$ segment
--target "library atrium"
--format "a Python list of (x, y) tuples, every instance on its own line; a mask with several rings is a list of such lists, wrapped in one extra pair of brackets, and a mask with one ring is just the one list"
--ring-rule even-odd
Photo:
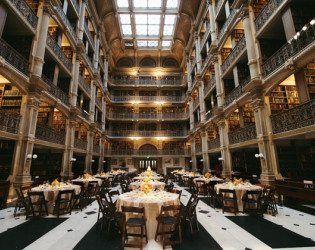
[[(0, 222), (0, 249), (116, 249), (120, 248), (177, 249), (178, 245), (184, 249), (269, 249), (278, 248), (315, 249), (315, 0), (0, 0)], [(166, 220), (163, 210), (178, 208), (181, 216), (175, 216), (173, 210)], [(170, 237), (165, 236), (164, 227), (171, 228), (168, 224), (174, 224), (175, 231), (169, 231)], [(134, 227), (141, 227), (141, 234), (135, 235)], [(146, 219), (138, 219), (145, 208)], [(137, 218), (130, 218), (131, 211), (138, 214)]]

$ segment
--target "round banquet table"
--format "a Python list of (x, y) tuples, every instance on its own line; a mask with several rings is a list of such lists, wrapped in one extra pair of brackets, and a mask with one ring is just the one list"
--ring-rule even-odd
[[(156, 181), (152, 181), (152, 185), (153, 189), (164, 190), (165, 186), (165, 183), (164, 182)], [(138, 181), (130, 183), (129, 188), (133, 190), (140, 188), (141, 184), (142, 186), (142, 181)]]
[(250, 184), (251, 183), (242, 183), (236, 186), (234, 186), (231, 182), (227, 183), (215, 184), (215, 190), (219, 195), (220, 189), (226, 189), (235, 190), (237, 200), (238, 208), (239, 211), (243, 211), (243, 203), (242, 199), (245, 195), (247, 190), (253, 191), (257, 191), (262, 190), (262, 187)]
[[(81, 187), (78, 185), (68, 184), (64, 184), (59, 187), (55, 188), (54, 188), (50, 185), (45, 184), (37, 187), (32, 188), (31, 191), (39, 192), (43, 192), (47, 203), (48, 212), (52, 214), (54, 209), (54, 205), (60, 190), (74, 190), (74, 195), (78, 195), (81, 191)], [(67, 193), (65, 196), (69, 196)], [(66, 197), (69, 198), (71, 197)]]
[[(127, 206), (144, 207), (145, 209), (146, 224), (147, 228), (148, 240), (153, 239), (154, 238), (158, 223), (156, 219), (160, 213), (161, 207), (164, 205), (180, 205), (179, 199), (179, 195), (177, 194), (167, 192), (163, 191), (153, 191), (147, 194), (141, 191), (137, 190), (132, 191), (127, 193), (121, 194), (118, 198), (116, 206), (118, 211), (122, 211), (121, 206)], [(133, 229), (128, 228), (128, 231)], [(126, 218), (128, 220), (128, 213)]]
[(196, 183), (196, 181), (204, 181), (206, 185), (207, 184), (211, 182), (223, 182), (224, 180), (220, 178), (214, 177), (209, 178), (201, 177), (197, 177), (199, 178), (194, 178), (194, 183)]
[(80, 182), (84, 183), (84, 186), (87, 187), (90, 181), (98, 181), (98, 183), (99, 187), (102, 183), (102, 179), (96, 178), (91, 177), (91, 178), (86, 179), (82, 178), (79, 178), (71, 180), (73, 182)]
[[(152, 180), (159, 180), (163, 179), (163, 177), (155, 176), (150, 176)], [(134, 177), (134, 180), (142, 180), (147, 177), (143, 176), (137, 176), (139, 177)]]

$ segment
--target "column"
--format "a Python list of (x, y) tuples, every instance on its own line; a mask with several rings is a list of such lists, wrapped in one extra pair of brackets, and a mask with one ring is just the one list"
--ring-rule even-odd
[(189, 97), (189, 107), (190, 123), (190, 130), (192, 131), (194, 128), (194, 122), (193, 107), (193, 101), (192, 97)]
[(76, 53), (75, 52), (74, 59), (75, 57), (74, 65), (72, 82), (71, 91), (71, 105), (72, 107), (76, 107), (77, 106), (78, 90), (79, 72), (80, 64), (81, 57), (80, 54)]
[(90, 131), (87, 132), (87, 142), (88, 146), (87, 147), (87, 152), (85, 160), (85, 173), (92, 173), (92, 160), (93, 144), (95, 132), (91, 130), (94, 128), (90, 127)]
[(106, 53), (105, 58), (105, 63), (104, 61), (105, 68), (105, 72), (104, 76), (105, 80), (105, 89), (107, 92), (108, 86), (108, 75), (109, 59), (109, 55), (110, 54)]
[(80, 43), (83, 44), (83, 35), (85, 27), (84, 28), (85, 16), (86, 4), (86, 0), (82, 0), (81, 2), (81, 6), (79, 19), (78, 34), (78, 38)]
[(76, 114), (72, 113), (70, 119), (67, 119), (66, 137), (65, 140), (65, 149), (63, 155), (61, 170), (60, 176), (64, 179), (71, 179), (73, 176), (72, 167), (72, 163), (71, 159), (73, 158), (73, 150), (74, 146), (75, 130), (76, 126), (75, 115)]
[(192, 171), (197, 171), (197, 160), (195, 152), (196, 152), (195, 147), (195, 139), (193, 138), (191, 138), (191, 146), (192, 162)]
[(37, 38), (37, 44), (35, 45), (33, 71), (32, 77), (38, 77), (40, 78), (42, 74), (42, 70), (44, 62), (44, 59), (46, 44), (50, 14), (50, 7), (45, 4), (44, 5), (40, 12), (41, 13), (39, 17), (38, 23), (39, 23), (38, 33), (36, 34)]
[(213, 2), (212, 0), (208, 0), (207, 3), (209, 12), (210, 22), (211, 36), (212, 44), (216, 43), (217, 36), (216, 32), (215, 17), (215, 12)]
[(199, 94), (200, 110), (200, 122), (203, 123), (206, 121), (205, 114), (206, 113), (205, 110), (204, 93), (204, 81), (200, 81), (199, 84), (199, 90), (198, 88)]
[(197, 69), (197, 74), (200, 74), (201, 73), (202, 61), (200, 50), (200, 37), (199, 37), (197, 32), (195, 32), (194, 35), (196, 49), (196, 53)]
[(260, 160), (262, 171), (260, 177), (260, 182), (264, 184), (272, 184), (274, 181), (276, 176), (279, 175), (279, 171), (277, 161), (277, 157), (275, 145), (273, 143), (271, 135), (272, 128), (271, 127), (271, 123), (267, 108), (265, 107), (265, 103), (263, 97), (259, 98), (256, 98), (251, 104), (253, 108), (254, 112), (256, 129), (258, 142), (259, 152), (263, 154), (265, 158), (261, 158)]
[(94, 122), (95, 109), (95, 105), (96, 91), (96, 84), (93, 79), (91, 89), (91, 93), (90, 108), (89, 113), (90, 117), (89, 118), (91, 122)]
[(203, 170), (204, 173), (209, 172), (210, 166), (209, 156), (208, 151), (208, 139), (207, 132), (204, 127), (201, 131), (202, 148), (203, 164), (204, 167)]
[(219, 61), (220, 58), (217, 56), (215, 56), (214, 59), (215, 74), (216, 80), (217, 99), (218, 108), (223, 106), (223, 82), (221, 78), (221, 69)]
[(228, 178), (232, 176), (232, 163), (231, 156), (230, 152), (229, 147), (228, 130), (226, 122), (223, 116), (218, 122), (219, 132), (220, 137), (221, 153), (221, 158), (223, 158), (223, 160), (221, 162), (223, 170), (222, 172), (222, 176)]
[[(250, 22), (249, 14), (248, 9), (244, 9), (242, 12), (242, 17), (244, 29), (246, 45), (248, 58), (248, 64), (250, 71), (251, 79), (259, 80), (260, 79), (259, 74), (258, 56), (256, 54), (256, 49), (255, 51), (256, 46), (253, 35), (252, 26)], [(253, 27), (255, 27), (254, 24)]]
[(32, 183), (32, 179), (30, 174), (30, 170), (32, 159), (27, 156), (33, 156), (33, 148), (35, 140), (35, 135), (37, 120), (38, 111), (40, 104), (41, 91), (38, 90), (29, 92), (27, 96), (23, 96), (22, 103), (22, 114), (17, 142), (15, 144), (14, 154), (12, 162), (12, 169), (11, 174), (9, 178), (15, 185), (19, 186), (24, 185), (28, 185)]
[(189, 54), (186, 54), (186, 58), (187, 70), (187, 75), (188, 87), (188, 91), (190, 91), (192, 87), (192, 82), (191, 75), (190, 71), (191, 73), (191, 64)]
[(98, 69), (99, 52), (99, 31), (98, 33), (95, 40), (95, 50), (93, 58), (94, 59), (93, 64), (94, 68), (97, 69)]
[(100, 139), (100, 150), (99, 165), (98, 172), (104, 172), (104, 156), (105, 158), (104, 150), (104, 146), (105, 138), (103, 135)]
[(102, 132), (106, 131), (105, 130), (105, 126), (106, 116), (106, 103), (104, 95), (102, 98), (102, 120), (101, 118)]

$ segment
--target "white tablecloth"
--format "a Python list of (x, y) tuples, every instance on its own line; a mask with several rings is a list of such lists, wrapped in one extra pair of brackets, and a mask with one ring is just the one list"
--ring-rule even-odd
[(81, 178), (73, 179), (72, 182), (80, 182), (84, 183), (84, 186), (87, 187), (90, 181), (97, 181), (99, 186), (100, 185), (102, 184), (102, 179), (95, 178), (91, 177), (92, 178), (85, 179)]
[[(165, 186), (165, 183), (164, 182), (156, 181), (152, 181), (152, 186), (154, 189), (163, 190), (164, 190)], [(133, 190), (138, 189), (139, 189), (142, 184), (142, 181), (138, 181), (130, 183), (129, 188)]]

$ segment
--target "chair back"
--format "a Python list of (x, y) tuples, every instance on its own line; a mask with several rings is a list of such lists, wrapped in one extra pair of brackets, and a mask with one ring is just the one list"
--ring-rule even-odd
[(122, 208), (122, 212), (125, 213), (133, 213), (142, 214), (142, 218), (146, 217), (145, 216), (145, 208), (143, 207), (139, 207), (125, 206), (120, 207)]
[[(72, 197), (74, 193), (74, 189), (71, 189), (67, 190), (60, 190), (58, 194), (57, 200), (59, 200), (63, 198), (63, 197), (61, 196), (65, 196), (64, 198), (69, 199), (67, 200), (72, 200)], [(65, 197), (68, 195), (70, 195), (70, 196), (69, 198)]]
[(108, 192), (109, 197), (111, 205), (112, 204), (114, 204), (113, 199), (113, 197), (117, 195), (118, 197), (120, 194), (119, 190), (116, 190)]
[(175, 193), (179, 195), (179, 200), (181, 198), (182, 190), (172, 189), (170, 190), (168, 190), (168, 192), (173, 193)]
[(180, 220), (180, 216), (179, 216), (181, 212), (182, 206), (183, 205), (168, 205), (164, 206), (164, 204), (161, 208), (160, 217), (170, 216), (169, 215), (170, 213), (174, 214), (172, 215), (178, 217), (179, 222)]
[(235, 190), (233, 189), (234, 190), (226, 189), (220, 189), (219, 193), (223, 195), (224, 194), (231, 194), (234, 198), (235, 196)]

